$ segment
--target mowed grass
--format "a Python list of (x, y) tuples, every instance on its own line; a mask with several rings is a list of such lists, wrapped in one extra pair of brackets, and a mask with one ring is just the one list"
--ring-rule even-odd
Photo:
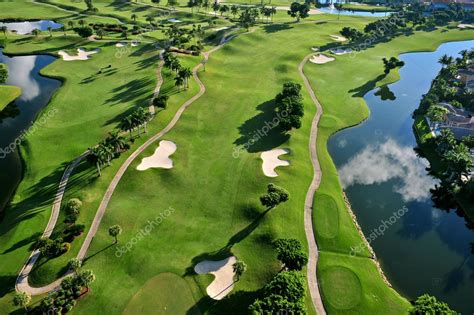
[(14, 101), (17, 97), (21, 95), (21, 88), (14, 86), (9, 86), (3, 85), (1, 86), (0, 87), (0, 111), (4, 109), (7, 105)]
[[(305, 68), (325, 112), (319, 124), (318, 141), (318, 154), (323, 174), (321, 185), (315, 197), (313, 221), (316, 227), (315, 232), (319, 247), (321, 251), (318, 269), (319, 274), (325, 281), (321, 283), (325, 305), (330, 313), (336, 314), (349, 312), (341, 304), (341, 295), (336, 288), (345, 282), (340, 276), (331, 274), (332, 266), (343, 266), (354, 272), (360, 278), (363, 294), (358, 305), (350, 310), (366, 314), (379, 313), (382, 308), (385, 313), (401, 313), (409, 305), (381, 282), (374, 264), (368, 257), (368, 252), (358, 253), (357, 257), (350, 257), (351, 247), (362, 244), (350, 236), (355, 229), (342, 197), (342, 190), (337, 171), (327, 150), (326, 144), (329, 137), (339, 130), (359, 123), (369, 116), (368, 109), (362, 97), (364, 94), (378, 86), (398, 80), (398, 72), (392, 72), (389, 76), (383, 77), (382, 58), (396, 56), (405, 52), (435, 50), (442, 42), (473, 39), (474, 31), (465, 31), (441, 29), (431, 32), (417, 32), (410, 37), (402, 36), (385, 43), (381, 43), (358, 54), (353, 58), (348, 55), (336, 57), (336, 61), (322, 65), (307, 64)], [(335, 208), (334, 203), (337, 207), (338, 215), (326, 210)], [(351, 294), (346, 294), (346, 299), (351, 300)], [(338, 234), (332, 233), (338, 225)], [(321, 225), (328, 226), (323, 229)], [(358, 294), (356, 289), (353, 294)]]
[[(147, 314), (168, 314), (172, 315), (179, 314), (185, 314), (188, 310), (192, 309), (196, 302), (193, 297), (192, 293), (186, 281), (176, 274), (170, 273), (162, 273), (149, 280), (135, 295), (131, 300), (123, 313), (124, 315)], [(196, 311), (189, 314), (200, 314)]]
[[(288, 81), (303, 82), (296, 69), (304, 56), (311, 52), (311, 47), (330, 43), (329, 34), (335, 34), (344, 25), (363, 27), (365, 19), (342, 18), (323, 24), (298, 24), (276, 25), (259, 29), (255, 33), (240, 35), (211, 56), (206, 68), (200, 75), (207, 88), (206, 93), (186, 111), (174, 129), (162, 139), (177, 143), (177, 151), (171, 156), (175, 166), (172, 170), (154, 169), (143, 172), (135, 170), (142, 158), (152, 154), (158, 143), (147, 149), (128, 169), (113, 196), (90, 251), (91, 257), (86, 262), (86, 267), (94, 270), (98, 276), (91, 293), (76, 308), (77, 313), (123, 312), (132, 298), (146, 282), (160, 273), (170, 272), (183, 276), (188, 282), (202, 312), (243, 314), (255, 297), (257, 292), (280, 268), (271, 244), (272, 240), (282, 237), (297, 238), (306, 246), (303, 224), (304, 199), (312, 177), (312, 167), (309, 159), (308, 138), (315, 107), (305, 89), (303, 93), (306, 112), (301, 129), (292, 131), (290, 138), (276, 130), (263, 137), (247, 151), (235, 151), (264, 127), (265, 122), (273, 118), (271, 101), (280, 90), (283, 83)], [(361, 283), (362, 297), (349, 310), (357, 313), (385, 309), (385, 304), (394, 305), (386, 313), (398, 314), (407, 310), (408, 303), (383, 282), (372, 261), (361, 258), (356, 266), (348, 265)], [(248, 269), (229, 296), (220, 302), (211, 302), (204, 292), (208, 283), (191, 271), (196, 263), (205, 259), (217, 260), (232, 254), (247, 262)], [(260, 152), (276, 147), (289, 148), (291, 153), (283, 157), (290, 161), (290, 166), (278, 168), (279, 177), (270, 179), (262, 174)], [(291, 192), (291, 200), (266, 214), (258, 199), (271, 181), (286, 188)], [(338, 196), (331, 206), (340, 210), (338, 235), (346, 246), (360, 244), (361, 239)], [(149, 235), (137, 242), (130, 243), (149, 223), (170, 208), (174, 209)], [(106, 228), (119, 223), (123, 228), (120, 245), (109, 247), (112, 241)], [(127, 245), (131, 247), (129, 252), (116, 255), (118, 249)], [(381, 297), (377, 303), (366, 298), (376, 293)], [(311, 302), (307, 299), (308, 311), (314, 313)]]
[[(116, 46), (97, 43), (86, 44), (87, 49), (100, 48), (101, 52), (93, 56), (91, 60), (74, 62), (57, 61), (42, 70), (42, 74), (66, 79), (53, 98), (45, 111), (56, 109), (55, 113), (35, 133), (30, 135), (22, 146), (22, 155), (26, 162), (25, 174), (10, 207), (5, 211), (5, 215), (0, 224), (0, 276), (1, 280), (0, 313), (7, 313), (11, 306), (11, 291), (18, 272), (30, 253), (32, 243), (40, 236), (49, 218), (52, 201), (65, 166), (87, 149), (101, 140), (116, 126), (122, 116), (140, 105), (147, 104), (156, 83), (156, 72), (158, 52), (150, 47), (141, 46), (133, 49), (120, 59), (115, 58)], [(7, 53), (26, 53), (32, 51), (55, 51), (58, 43), (53, 36), (53, 40), (16, 45), (14, 41), (7, 43)], [(89, 180), (94, 181), (92, 175), (85, 178), (77, 178), (71, 181), (69, 195), (84, 197), (84, 214), (88, 213), (89, 200), (88, 195), (76, 192)], [(99, 68), (109, 66), (112, 73), (97, 74)], [(59, 39), (64, 47), (74, 45), (74, 41), (67, 43), (66, 39)], [(97, 200), (101, 197), (97, 195), (90, 199)], [(95, 213), (96, 203), (90, 213)], [(73, 242), (73, 251), (78, 249)]]

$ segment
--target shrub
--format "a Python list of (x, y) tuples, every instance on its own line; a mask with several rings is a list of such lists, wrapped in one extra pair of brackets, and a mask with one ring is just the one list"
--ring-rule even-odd
[(168, 108), (167, 107), (167, 102), (169, 98), (169, 96), (165, 95), (158, 95), (153, 101), (153, 105), (156, 107), (164, 109)]
[(73, 198), (69, 200), (66, 205), (66, 213), (69, 214), (74, 214), (78, 215), (80, 212), (80, 208), (82, 207), (82, 203), (80, 199), (76, 198)]
[(90, 37), (93, 33), (93, 29), (89, 27), (82, 27), (80, 28), (76, 28), (75, 30), (78, 35), (84, 38)]

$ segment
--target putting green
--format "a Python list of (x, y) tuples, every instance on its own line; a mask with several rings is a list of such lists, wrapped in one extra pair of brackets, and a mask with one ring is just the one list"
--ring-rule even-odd
[(190, 288), (185, 280), (176, 274), (170, 273), (162, 273), (147, 281), (143, 287), (138, 290), (138, 291), (129, 302), (123, 313), (127, 315), (138, 314), (199, 314), (198, 310), (194, 308), (195, 302)]
[(351, 309), (358, 305), (361, 299), (362, 293), (362, 286), (359, 277), (351, 270), (345, 267), (339, 266), (334, 266), (321, 272), (321, 278), (320, 282), (324, 284), (322, 287), (322, 291), (326, 301), (335, 309), (340, 310), (346, 310)]
[(13, 86), (0, 86), (0, 111), (4, 109), (7, 105), (14, 101), (21, 94), (21, 90), (19, 87)]

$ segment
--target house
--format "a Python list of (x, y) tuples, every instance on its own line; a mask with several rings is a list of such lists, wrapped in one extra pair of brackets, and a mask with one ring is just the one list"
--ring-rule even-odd
[(474, 65), (470, 65), (467, 69), (460, 69), (458, 72), (460, 82), (461, 80), (464, 84), (465, 83), (467, 89), (474, 90)]
[(426, 118), (429, 125), (432, 131), (435, 136), (439, 135), (442, 129), (450, 129), (453, 133), (455, 138), (459, 140), (466, 136), (474, 135), (474, 113), (471, 112), (462, 108), (459, 108), (447, 103), (441, 103), (437, 105), (444, 107), (449, 111), (446, 115), (445, 121), (439, 122), (433, 122)]

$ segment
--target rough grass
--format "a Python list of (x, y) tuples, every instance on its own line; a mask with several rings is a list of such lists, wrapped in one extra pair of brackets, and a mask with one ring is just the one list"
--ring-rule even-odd
[(19, 87), (13, 86), (7, 86), (4, 85), (0, 86), (0, 111), (4, 109), (7, 105), (14, 101), (17, 97), (21, 95), (21, 90)]

